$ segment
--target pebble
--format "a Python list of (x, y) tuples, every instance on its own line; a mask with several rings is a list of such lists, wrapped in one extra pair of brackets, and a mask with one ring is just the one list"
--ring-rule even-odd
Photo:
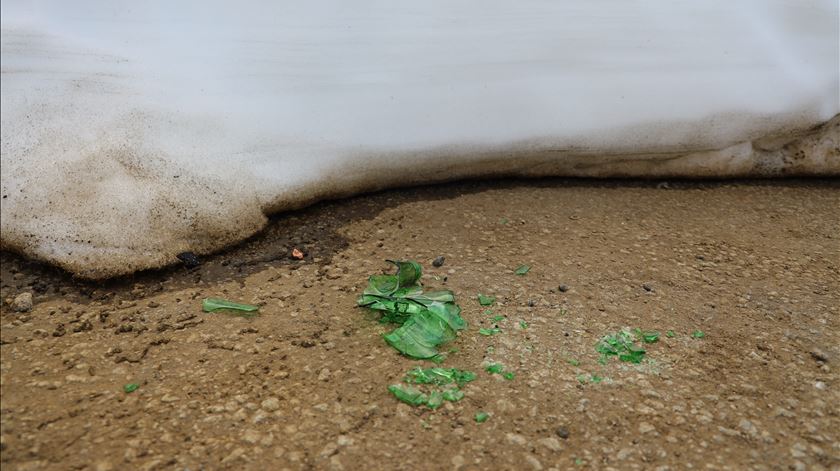
[(271, 397), (261, 402), (261, 405), (264, 410), (271, 412), (278, 410), (280, 407), (280, 402), (278, 398), (274, 397)]
[(433, 260), (432, 265), (435, 267), (439, 267), (443, 266), (445, 261), (445, 257), (443, 256), (438, 256)]
[(538, 471), (543, 469), (543, 467), (540, 461), (534, 456), (528, 453), (525, 457), (526, 461), (527, 461), (531, 468)]
[(321, 381), (328, 381), (330, 377), (330, 370), (327, 368), (323, 368), (320, 372), (318, 376), (318, 380)]
[(552, 451), (557, 452), (562, 451), (562, 445), (558, 439), (551, 437), (539, 439), (539, 443), (547, 448)]
[(557, 428), (555, 432), (557, 436), (558, 436), (563, 439), (568, 439), (569, 435), (570, 435), (569, 430), (565, 427), (561, 427), (563, 426)]
[(261, 438), (260, 434), (254, 430), (246, 430), (242, 435), (242, 439), (246, 442), (250, 444), (255, 444), (259, 442)]
[(756, 435), (758, 431), (754, 424), (750, 421), (746, 419), (742, 419), (739, 423), (739, 428), (744, 432), (750, 435)]
[(823, 351), (817, 348), (814, 348), (810, 350), (810, 354), (816, 361), (820, 361), (826, 363), (828, 362), (828, 355)]
[(17, 312), (28, 312), (32, 309), (33, 305), (33, 297), (31, 292), (24, 292), (15, 297), (12, 303), (13, 309)]
[(644, 434), (652, 432), (655, 432), (656, 430), (654, 426), (647, 422), (641, 422), (639, 425), (638, 429), (640, 433)]
[(565, 284), (561, 284), (560, 286), (559, 284), (558, 290), (561, 292), (566, 292), (569, 290), (569, 286), (568, 286)]

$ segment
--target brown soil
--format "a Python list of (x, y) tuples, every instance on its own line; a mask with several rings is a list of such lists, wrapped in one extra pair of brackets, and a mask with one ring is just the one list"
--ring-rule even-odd
[[(2, 256), (2, 469), (429, 469), (840, 469), (840, 183), (820, 180), (717, 183), (650, 183), (541, 180), (466, 183), (381, 193), (325, 204), (279, 217), (262, 234), (191, 269), (176, 267), (103, 283), (78, 282), (57, 271), (4, 252)], [(369, 275), (386, 269), (383, 258), (413, 258), (424, 264), (426, 286), (453, 289), (471, 327), (446, 347), (458, 349), (442, 365), (476, 371), (479, 378), (465, 387), (466, 398), (433, 411), (398, 403), (386, 390), (418, 362), (400, 356), (379, 337), (390, 329), (353, 304)], [(594, 345), (601, 336), (627, 326), (663, 332), (640, 366), (611, 360), (600, 365)], [(260, 316), (250, 319), (201, 312), (201, 298), (212, 296), (260, 304)], [(492, 324), (474, 298), (478, 292), (496, 295), (502, 333), (487, 338), (476, 331)], [(482, 370), (491, 359), (517, 372), (511, 382)], [(28, 291), (35, 296), (31, 312), (15, 312), (11, 300)], [(526, 276), (515, 276), (512, 271), (523, 262), (533, 267)], [(302, 262), (288, 256), (295, 246), (307, 254)], [(479, 410), (492, 415), (484, 424), (473, 420)], [(122, 392), (125, 383), (141, 384), (135, 393)], [(433, 268), (430, 260), (445, 255), (444, 267)]]

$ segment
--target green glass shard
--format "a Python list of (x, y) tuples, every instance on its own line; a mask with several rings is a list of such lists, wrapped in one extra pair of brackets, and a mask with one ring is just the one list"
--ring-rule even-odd
[(466, 395), (458, 389), (450, 389), (443, 392), (443, 398), (448, 401), (452, 402), (456, 402), (461, 400)]
[(499, 374), (503, 373), (504, 369), (504, 365), (496, 363), (490, 363), (492, 364), (488, 364), (485, 368), (485, 371), (492, 374)]
[(478, 294), (477, 298), (481, 306), (488, 306), (493, 305), (496, 299), (494, 296), (487, 296), (482, 294)]
[(516, 268), (515, 272), (514, 272), (516, 275), (523, 276), (529, 272), (531, 267), (529, 265), (525, 265), (523, 264)]
[(417, 367), (407, 373), (406, 382), (420, 384), (432, 384), (440, 386), (455, 383), (460, 387), (476, 378), (476, 374), (472, 372), (453, 368), (442, 368), (438, 367), (425, 369)]
[(259, 310), (258, 306), (238, 303), (219, 298), (205, 298), (202, 303), (202, 308), (204, 312), (211, 312), (219, 310), (232, 310), (248, 312), (253, 312)]
[(429, 398), (426, 394), (414, 387), (397, 384), (388, 387), (388, 390), (399, 400), (407, 404), (414, 406), (426, 404)]
[(637, 340), (641, 340), (645, 343), (654, 343), (658, 341), (660, 336), (660, 333), (656, 331), (643, 331), (638, 328), (633, 330)]
[(398, 268), (396, 275), (376, 275), (369, 277), (369, 284), (357, 301), (358, 305), (383, 312), (379, 322), (400, 324), (399, 328), (383, 336), (386, 342), (404, 354), (413, 358), (428, 359), (439, 362), (443, 360), (436, 350), (437, 346), (455, 338), (455, 332), (466, 328), (466, 323), (460, 315), (461, 309), (455, 302), (454, 294), (450, 291), (439, 291), (423, 293), (419, 280), (422, 274), (422, 268), (419, 263), (412, 261), (389, 261)]
[(444, 400), (444, 395), (439, 391), (432, 391), (429, 395), (426, 405), (431, 409), (436, 409), (441, 406)]
[(503, 378), (507, 380), (512, 380), (515, 378), (515, 374), (512, 372), (506, 372), (502, 373)]
[(500, 364), (493, 363), (486, 366), (485, 369), (488, 372), (494, 374), (499, 374), (504, 370), (504, 366)]
[(571, 365), (576, 367), (580, 365), (580, 363), (578, 360), (574, 359), (568, 359), (567, 362)]
[(379, 296), (387, 296), (395, 292), (399, 287), (399, 281), (396, 275), (373, 275), (368, 278), (369, 284), (364, 293)]
[[(605, 364), (609, 356), (617, 356), (619, 360), (636, 364), (642, 361), (646, 352), (643, 348), (639, 347), (634, 344), (634, 335), (627, 331), (621, 331), (602, 337), (596, 344), (595, 349), (600, 354), (599, 363)], [(640, 331), (639, 335), (643, 338), (645, 334)], [(658, 339), (658, 332), (655, 337)]]
[(123, 389), (125, 393), (131, 393), (135, 391), (139, 388), (139, 384), (135, 383), (128, 383), (123, 386)]
[(417, 261), (400, 261), (386, 260), (390, 263), (394, 264), (397, 268), (397, 273), (396, 275), (398, 283), (398, 287), (404, 287), (414, 285), (420, 278), (422, 274), (422, 267)]
[(456, 334), (448, 322), (429, 310), (425, 310), (409, 318), (403, 325), (392, 332), (383, 336), (386, 342), (402, 353), (410, 357), (424, 359), (435, 357), (438, 353), (436, 347), (455, 338)]
[(660, 337), (660, 333), (656, 331), (644, 331), (646, 332), (642, 332), (642, 339), (644, 343), (654, 343), (658, 341)]
[(666, 336), (669, 338), (671, 338), (675, 337), (676, 334), (675, 333), (673, 330), (669, 330), (666, 332)]
[(479, 334), (486, 336), (491, 336), (502, 332), (501, 329), (497, 328), (480, 328), (479, 330)]
[(705, 333), (703, 331), (699, 330), (694, 330), (696, 331), (692, 332), (691, 337), (697, 339), (703, 338), (705, 337)]
[(527, 329), (528, 327), (528, 323), (524, 321), (520, 321), (519, 324), (521, 329)]
[(488, 420), (489, 418), (489, 414), (485, 412), (481, 411), (480, 411), (475, 414), (475, 421), (478, 423), (482, 423)]

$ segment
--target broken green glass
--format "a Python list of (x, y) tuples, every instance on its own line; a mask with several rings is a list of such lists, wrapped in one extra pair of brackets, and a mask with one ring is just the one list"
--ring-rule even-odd
[(522, 329), (527, 329), (528, 327), (528, 323), (524, 321), (520, 321), (519, 324)]
[(418, 384), (432, 384), (440, 386), (455, 383), (460, 387), (467, 383), (476, 379), (476, 374), (472, 372), (453, 368), (443, 368), (437, 367), (425, 369), (417, 367), (407, 373), (406, 382)]
[(494, 363), (490, 363), (492, 364), (488, 364), (485, 368), (486, 371), (492, 374), (501, 374), (504, 370), (504, 366), (500, 364)]
[[(432, 390), (427, 393), (412, 385), (395, 384), (388, 387), (389, 391), (400, 401), (413, 406), (425, 405), (433, 410), (439, 408), (444, 401), (457, 402), (464, 398), (464, 393), (458, 388), (475, 379), (475, 373), (454, 369), (432, 368), (424, 370), (418, 367), (410, 371), (404, 381), (410, 383), (431, 385)], [(452, 385), (449, 389), (441, 390), (440, 385)]]
[(419, 282), (423, 268), (415, 261), (387, 261), (398, 268), (396, 275), (374, 275), (369, 278), (369, 284), (357, 301), (358, 305), (383, 312), (379, 322), (401, 324), (398, 328), (383, 336), (387, 343), (405, 355), (413, 358), (442, 360), (437, 351), (436, 347), (455, 338), (457, 331), (466, 328), (466, 323), (460, 315), (461, 309), (455, 302), (455, 297), (451, 291), (423, 292)]
[(488, 420), (489, 416), (489, 414), (485, 412), (481, 411), (480, 411), (475, 414), (475, 421), (478, 423), (482, 423)]
[(412, 386), (407, 386), (399, 384), (388, 386), (388, 390), (399, 400), (409, 405), (416, 406), (426, 404), (429, 399), (427, 395), (418, 389)]
[(213, 312), (219, 310), (232, 310), (248, 312), (253, 312), (259, 310), (258, 306), (238, 303), (219, 298), (205, 298), (202, 303), (202, 308), (204, 312)]
[(694, 330), (696, 331), (692, 332), (691, 337), (697, 339), (703, 338), (705, 337), (705, 333), (703, 331), (699, 330)]
[(489, 306), (493, 304), (494, 304), (496, 298), (493, 296), (486, 296), (482, 294), (478, 294), (477, 298), (481, 306)]
[(413, 358), (424, 359), (432, 358), (438, 355), (437, 346), (452, 340), (456, 337), (455, 331), (445, 320), (428, 310), (424, 310), (412, 316), (400, 327), (390, 333), (382, 335), (386, 342), (402, 353)]
[(129, 383), (124, 385), (123, 389), (125, 393), (131, 393), (135, 391), (139, 388), (139, 384), (135, 383)]
[(633, 363), (640, 363), (644, 357), (646, 352), (643, 348), (639, 347), (634, 344), (634, 336), (625, 329), (614, 334), (610, 334), (603, 337), (599, 340), (595, 347), (597, 352), (602, 353), (598, 363), (604, 364), (609, 356), (616, 356), (622, 361)]
[(450, 389), (443, 392), (443, 399), (451, 402), (455, 402), (459, 401), (464, 398), (464, 393), (458, 389)]
[(515, 272), (514, 272), (516, 275), (523, 276), (529, 272), (531, 267), (529, 265), (525, 265), (523, 264), (516, 268)]
[(444, 399), (444, 395), (439, 391), (434, 391), (430, 393), (426, 404), (430, 409), (435, 410), (443, 404)]
[(676, 334), (675, 333), (673, 330), (669, 330), (666, 332), (666, 336), (669, 338), (671, 338), (675, 337)]
[(491, 336), (502, 332), (501, 329), (497, 328), (480, 328), (479, 330), (479, 334), (486, 336)]
[(637, 328), (634, 331), (636, 338), (641, 340), (645, 343), (654, 343), (658, 341), (660, 336), (660, 333), (656, 331), (643, 331)]
[(580, 365), (580, 363), (578, 360), (574, 359), (568, 359), (567, 362), (571, 365), (576, 367)]
[(502, 315), (497, 315), (490, 319), (495, 322), (499, 322), (505, 319), (506, 319), (506, 317)]
[(438, 353), (440, 354), (434, 356), (434, 357), (427, 359), (430, 361), (436, 364), (442, 364), (448, 356), (446, 354), (442, 354)]
[(504, 365), (496, 363), (492, 363), (485, 366), (485, 371), (492, 374), (499, 374), (507, 380), (511, 380), (515, 378), (515, 373), (506, 371)]

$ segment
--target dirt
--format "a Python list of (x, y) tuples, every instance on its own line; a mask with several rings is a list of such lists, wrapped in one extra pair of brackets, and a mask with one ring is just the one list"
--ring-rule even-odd
[[(275, 218), (265, 232), (190, 269), (182, 266), (91, 284), (8, 253), (2, 253), (2, 408), (0, 457), (4, 469), (730, 469), (840, 469), (840, 182), (834, 179), (719, 182), (622, 182), (561, 180), (472, 182), (385, 192), (316, 206)], [(415, 365), (432, 365), (402, 357), (380, 338), (391, 328), (354, 304), (369, 275), (386, 270), (388, 258), (415, 259), (425, 265), (424, 285), (454, 290), (470, 327), (445, 349), (454, 349), (442, 365), (475, 371), (479, 378), (464, 387), (465, 398), (432, 411), (399, 403), (386, 390)], [(625, 327), (662, 332), (639, 366), (611, 358), (603, 365), (593, 346), (603, 336)], [(201, 311), (203, 297), (220, 297), (260, 305), (260, 315), (251, 319)], [(477, 329), (494, 325), (475, 298), (478, 293), (496, 295), (499, 335), (480, 336)], [(489, 361), (516, 372), (513, 381), (483, 371)], [(512, 273), (522, 263), (532, 267), (524, 277)], [(484, 424), (473, 419), (480, 410), (490, 415)], [(303, 261), (290, 256), (294, 247), (305, 253)], [(130, 382), (140, 385), (132, 394), (122, 390)], [(439, 255), (446, 258), (441, 268), (431, 264)]]

